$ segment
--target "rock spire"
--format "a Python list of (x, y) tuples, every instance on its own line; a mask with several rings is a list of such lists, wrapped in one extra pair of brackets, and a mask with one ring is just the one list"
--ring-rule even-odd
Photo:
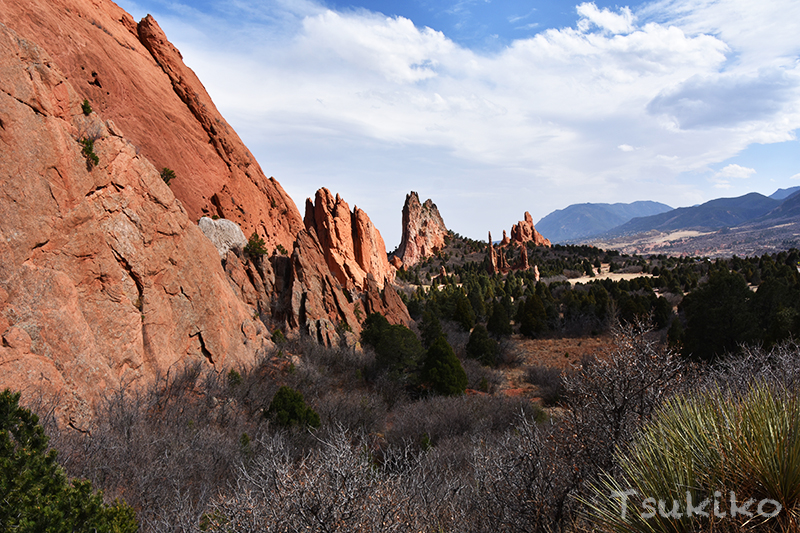
[(429, 198), (421, 205), (418, 193), (412, 190), (406, 197), (402, 213), (402, 236), (400, 245), (392, 257), (401, 259), (403, 268), (410, 268), (425, 258), (433, 256), (445, 246), (445, 241), (448, 231), (436, 205)]

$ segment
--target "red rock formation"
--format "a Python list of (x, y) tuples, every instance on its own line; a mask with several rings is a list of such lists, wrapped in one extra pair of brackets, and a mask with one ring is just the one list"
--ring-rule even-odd
[(410, 268), (425, 258), (433, 256), (444, 247), (448, 231), (436, 205), (429, 198), (424, 204), (420, 204), (418, 193), (413, 191), (405, 197), (406, 199), (402, 214), (403, 224), (401, 242), (394, 256), (400, 258), (405, 268)]
[[(183, 361), (198, 361), (220, 368), (254, 361), (258, 352), (271, 345), (264, 325), (253, 317), (253, 309), (236, 297), (220, 264), (217, 250), (195, 225), (150, 162), (140, 154), (111, 121), (104, 122), (96, 112), (86, 117), (81, 110), (82, 97), (43, 50), (0, 24), (0, 141), (4, 155), (0, 160), (0, 310), (0, 388), (40, 388), (60, 396), (60, 414), (78, 421), (89, 413), (100, 392), (133, 382), (150, 380)], [(93, 138), (97, 163), (90, 162), (80, 139)]]
[(530, 212), (525, 212), (523, 221), (521, 221), (517, 224), (512, 226), (511, 233), (511, 240), (520, 243), (534, 242), (538, 246), (551, 246), (551, 242), (543, 237), (539, 232), (535, 230)]
[(317, 191), (314, 202), (307, 198), (306, 205), (305, 226), (309, 231), (313, 230), (318, 239), (326, 261), (332, 273), (346, 289), (362, 291), (367, 287), (366, 279), (368, 274), (372, 274), (378, 287), (382, 289), (386, 283), (393, 283), (395, 275), (389, 264), (383, 239), (365, 212), (356, 207), (352, 213), (348, 205), (338, 194), (334, 197), (329, 190), (322, 188)]
[(130, 15), (108, 0), (0, 0), (0, 21), (14, 29), (21, 36), (39, 44), (51, 56), (54, 66), (64, 73), (81, 98), (87, 98), (95, 111), (106, 119), (111, 119), (140, 152), (158, 168), (172, 168), (178, 177), (169, 185), (194, 222), (205, 214), (215, 214), (239, 223), (246, 236), (257, 230), (271, 248), (279, 244), (288, 250), (303, 226), (299, 211), (277, 181), (266, 178), (253, 156), (219, 113), (196, 75), (185, 65), (179, 52), (166, 38), (154, 20), (148, 16), (137, 25)]
[(503, 236), (501, 241), (499, 244), (499, 246), (505, 246), (509, 244), (510, 244), (510, 240), (507, 235), (505, 230), (503, 230)]
[(502, 249), (496, 250), (492, 242), (491, 233), (490, 231), (488, 235), (489, 256), (490, 260), (489, 271), (490, 274), (506, 274), (511, 270), (506, 259), (504, 251)]
[[(306, 232), (297, 207), (273, 178), (267, 179), (241, 140), (220, 115), (202, 85), (150, 16), (139, 23), (109, 0), (0, 0), (0, 23), (12, 25), (23, 38), (40, 43), (43, 51), (27, 43), (14, 50), (17, 37), (8, 37), (2, 56), (0, 134), (3, 152), (22, 155), (0, 161), (4, 221), (0, 222), (0, 327), (6, 352), (0, 353), (0, 379), (17, 383), (63, 382), (74, 404), (88, 412), (94, 390), (148, 377), (184, 359), (204, 358), (216, 366), (241, 363), (268, 344), (262, 321), (253, 318), (255, 311), (271, 325), (304, 332), (329, 345), (342, 335), (350, 346), (368, 309), (381, 310), (393, 323), (410, 321), (404, 305), (390, 285), (394, 273), (386, 260), (385, 245), (365, 213), (357, 209), (348, 217), (353, 242), (345, 262), (356, 273), (346, 279), (363, 292), (352, 295), (331, 272), (315, 230)], [(246, 236), (257, 230), (272, 255), (254, 258), (226, 251), (223, 258), (192, 222), (207, 213), (237, 222)], [(89, 173), (76, 138), (94, 136), (100, 164)], [(45, 125), (28, 121), (27, 130), (18, 128), (14, 101), (28, 106)], [(157, 171), (165, 166), (175, 170), (176, 177), (167, 188)], [(80, 104), (86, 97), (95, 112), (84, 117)], [(279, 246), (291, 255), (278, 254)]]
[(522, 244), (519, 247), (520, 251), (520, 255), (519, 260), (515, 266), (514, 265), (514, 270), (529, 270), (529, 263), (526, 245)]

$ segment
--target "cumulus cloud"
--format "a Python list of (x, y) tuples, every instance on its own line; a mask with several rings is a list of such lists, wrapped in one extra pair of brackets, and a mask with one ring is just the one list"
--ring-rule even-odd
[(583, 32), (587, 32), (594, 26), (613, 34), (630, 33), (633, 29), (633, 25), (634, 17), (629, 7), (624, 7), (620, 9), (619, 13), (615, 13), (606, 8), (599, 10), (594, 2), (577, 5), (577, 11), (581, 18), (578, 23), (578, 29)]
[[(799, 32), (784, 29), (800, 18), (800, 3), (789, 0), (747, 4), (733, 0), (665, 0), (637, 10), (599, 8), (593, 3), (582, 3), (575, 8), (580, 18), (574, 28), (549, 29), (492, 53), (477, 52), (458, 45), (441, 32), (415, 25), (412, 20), (361, 10), (338, 11), (308, 0), (299, 2), (226, 2), (230, 18), (191, 19), (195, 27), (171, 37), (204, 82), (218, 106), (251, 148), (268, 174), (275, 174), (298, 201), (323, 185), (357, 192), (360, 198), (347, 199), (368, 211), (389, 242), (400, 226), (391, 210), (382, 221), (387, 183), (392, 183), (401, 204), (405, 193), (434, 185), (464, 210), (464, 220), (453, 226), (462, 234), (481, 236), (479, 211), (492, 220), (511, 212), (530, 210), (536, 218), (576, 201), (630, 201), (651, 197), (654, 189), (664, 192), (660, 200), (678, 206), (709, 199), (696, 180), (680, 182), (681, 172), (700, 172), (733, 156), (753, 142), (789, 140), (800, 126)], [(713, 177), (715, 186), (730, 186), (734, 170), (730, 165)], [(179, 19), (159, 18), (163, 28), (186, 28), (188, 14)], [(464, 191), (485, 190), (490, 177), (496, 195), (481, 194), (482, 206)], [(446, 211), (448, 199), (433, 198)]]
[(732, 187), (731, 182), (732, 179), (746, 179), (756, 174), (756, 170), (752, 168), (744, 167), (737, 164), (729, 164), (717, 172), (711, 177), (711, 181), (715, 186), (717, 188), (728, 189)]

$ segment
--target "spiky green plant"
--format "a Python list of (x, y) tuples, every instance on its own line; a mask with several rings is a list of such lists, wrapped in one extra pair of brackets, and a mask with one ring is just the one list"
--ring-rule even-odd
[[(585, 501), (594, 530), (614, 532), (773, 531), (797, 531), (800, 526), (800, 403), (796, 394), (783, 390), (760, 385), (742, 397), (728, 397), (720, 389), (692, 398), (675, 398), (667, 402), (648, 425), (644, 427), (627, 451), (616, 453), (623, 475), (621, 479), (608, 477), (593, 487), (594, 499)], [(746, 513), (737, 512), (733, 517), (732, 500), (739, 510), (751, 500)], [(779, 503), (780, 511), (775, 516), (767, 517), (779, 508), (766, 500)], [(687, 513), (688, 503), (701, 512)]]

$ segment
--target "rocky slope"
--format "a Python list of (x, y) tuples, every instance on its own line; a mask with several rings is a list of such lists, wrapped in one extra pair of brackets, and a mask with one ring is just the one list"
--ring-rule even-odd
[[(384, 242), (365, 213), (320, 190), (320, 211), (306, 228), (297, 208), (275, 179), (267, 179), (254, 159), (218, 112), (200, 83), (151, 17), (138, 23), (109, 0), (0, 1), (0, 147), (0, 338), (0, 386), (36, 390), (38, 394), (59, 395), (60, 418), (84, 422), (105, 392), (134, 383), (147, 383), (189, 361), (221, 369), (251, 362), (271, 346), (270, 331), (280, 327), (287, 335), (307, 334), (321, 343), (354, 345), (367, 312), (381, 312), (393, 323), (410, 322), (407, 310), (391, 285), (395, 271), (387, 263)], [(262, 253), (244, 251), (245, 236), (256, 232), (263, 240)], [(174, 169), (177, 177), (167, 185), (159, 175), (163, 167)], [(231, 220), (203, 220), (203, 231), (195, 224), (203, 213)], [(82, 111), (84, 99), (94, 112)], [(336, 233), (348, 223), (349, 234)]]
[(444, 247), (448, 231), (436, 205), (429, 199), (421, 204), (417, 192), (412, 191), (406, 197), (402, 213), (402, 232), (401, 243), (393, 255), (394, 263), (396, 267), (410, 268), (427, 257), (431, 257)]
[(0, 0), (0, 21), (45, 50), (81, 98), (87, 98), (96, 112), (115, 123), (141, 154), (151, 161), (158, 170), (167, 167), (175, 171), (177, 177), (170, 186), (192, 220), (212, 214), (238, 222), (247, 236), (256, 230), (271, 248), (279, 244), (290, 250), (295, 236), (304, 227), (299, 211), (277, 181), (266, 177), (250, 152), (220, 114), (198, 78), (184, 63), (178, 50), (170, 43), (151, 16), (137, 24), (130, 15), (109, 0)]
[[(97, 113), (83, 114), (82, 99), (45, 51), (0, 23), (0, 143), (4, 155), (0, 161), (0, 299), (0, 387), (35, 388), (41, 393), (61, 395), (59, 406), (64, 417), (83, 423), (101, 392), (167, 373), (175, 363), (198, 361), (221, 368), (250, 362), (270, 344), (264, 324), (253, 318), (254, 310), (235, 297), (214, 247), (191, 220), (155, 168), (121, 133), (113, 121), (103, 121)], [(80, 141), (88, 137), (94, 139), (91, 152)]]

